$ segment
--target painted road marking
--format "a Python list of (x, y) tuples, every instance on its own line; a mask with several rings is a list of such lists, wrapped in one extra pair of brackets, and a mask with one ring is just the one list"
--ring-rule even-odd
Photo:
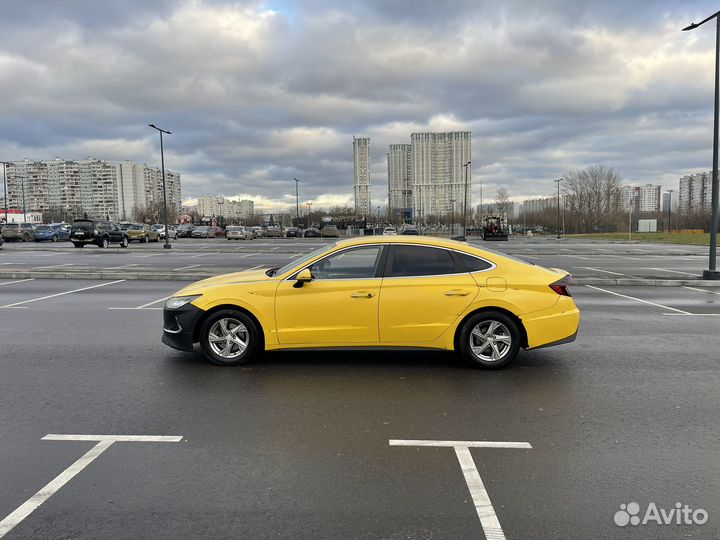
[(662, 268), (643, 268), (645, 269), (649, 269), (668, 272), (671, 273), (687, 275), (694, 276), (698, 276), (698, 273), (692, 273), (680, 271), (671, 270)]
[(25, 282), (34, 280), (36, 278), (30, 278), (26, 279), (21, 279), (19, 280), (6, 282), (0, 283), (0, 286), (6, 285), (10, 285), (12, 284)]
[(532, 449), (531, 445), (526, 442), (472, 441), (407, 440), (390, 439), (389, 446), (396, 446), (450, 447), (454, 449), (476, 509), (486, 540), (505, 540), (505, 536), (480, 475), (470, 452), (470, 448), (499, 448)]
[(62, 264), (51, 265), (36, 267), (36, 269), (41, 269), (54, 268), (71, 266), (76, 265), (73, 263), (66, 263)]
[(178, 268), (174, 269), (176, 271), (184, 270), (196, 267), (203, 266), (200, 264), (194, 264), (196, 265), (191, 265)]
[(706, 290), (706, 289), (692, 287), (690, 286), (684, 286), (684, 288), (692, 290), (704, 292), (716, 295), (720, 295), (720, 292)]
[(659, 304), (646, 300), (626, 295), (612, 291), (607, 290), (602, 288), (590, 285), (585, 285), (586, 287), (604, 292), (621, 297), (633, 300), (651, 305), (658, 307), (676, 312), (682, 314), (688, 315), (692, 315), (692, 313), (675, 308)]
[(136, 264), (129, 264), (118, 266), (112, 267), (108, 267), (102, 269), (108, 270), (115, 269), (121, 269), (128, 268), (132, 267), (139, 266), (139, 263), (134, 263)]
[(11, 308), (25, 304), (43, 300), (65, 295), (97, 288), (115, 284), (127, 281), (125, 280), (117, 280), (110, 282), (104, 283), (97, 285), (76, 289), (42, 297), (32, 299), (14, 303), (6, 305), (0, 306), (0, 309), (5, 308)]
[(80, 472), (112, 445), (116, 442), (180, 442), (183, 436), (149, 436), (127, 435), (70, 435), (48, 434), (41, 440), (88, 441), (98, 442), (92, 448), (42, 488), (8, 516), (0, 522), (0, 538), (2, 538)]
[(610, 274), (621, 276), (625, 274), (605, 270), (591, 267), (572, 267), (575, 268), (581, 268), (595, 271)]
[(137, 307), (108, 307), (109, 310), (162, 310), (162, 307), (148, 307), (157, 303), (162, 302), (172, 297), (170, 296), (164, 297), (159, 299), (142, 305)]

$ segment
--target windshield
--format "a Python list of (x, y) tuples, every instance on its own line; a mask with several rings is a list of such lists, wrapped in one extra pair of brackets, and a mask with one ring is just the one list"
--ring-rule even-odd
[(297, 266), (299, 266), (311, 260), (317, 256), (333, 248), (338, 244), (334, 243), (333, 244), (325, 245), (309, 253), (290, 262), (284, 266), (278, 269), (270, 274), (268, 275), (281, 275), (291, 270)]
[(51, 230), (51, 227), (46, 225), (40, 225), (42, 226), (38, 226), (36, 230), (39, 232), (47, 231)]

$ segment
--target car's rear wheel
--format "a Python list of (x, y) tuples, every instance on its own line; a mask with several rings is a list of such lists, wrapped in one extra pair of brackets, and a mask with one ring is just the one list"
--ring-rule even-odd
[(129, 244), (129, 241), (127, 237), (123, 237), (121, 241), (120, 246), (122, 248), (127, 248)]
[(52, 242), (58, 242), (58, 237), (55, 235), (53, 235), (51, 239)]
[(148, 243), (149, 239), (147, 235), (145, 236), (144, 236), (141, 242), (144, 243)]
[(490, 311), (479, 313), (469, 318), (465, 323), (459, 336), (459, 348), (464, 357), (471, 361), (476, 366), (488, 369), (495, 369), (503, 367), (512, 361), (517, 355), (521, 342), (521, 334), (515, 322), (508, 316), (499, 312)]
[(218, 365), (239, 365), (247, 363), (257, 352), (260, 341), (258, 328), (252, 319), (242, 312), (230, 309), (226, 309), (213, 313), (203, 322), (200, 332), (200, 343), (202, 351), (209, 360)]

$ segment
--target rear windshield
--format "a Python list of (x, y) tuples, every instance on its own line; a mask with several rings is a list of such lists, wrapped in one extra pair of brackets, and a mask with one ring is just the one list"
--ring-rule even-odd
[(19, 224), (8, 224), (3, 227), (6, 229), (17, 229), (19, 228)]
[(142, 230), (143, 228), (143, 226), (141, 225), (131, 225), (127, 228), (130, 230)]
[(39, 232), (42, 232), (51, 230), (51, 227), (46, 225), (42, 225), (40, 226), (39, 226), (35, 229)]
[(235, 232), (239, 232), (243, 230), (243, 227), (233, 226), (229, 226), (228, 228), (227, 226), (227, 231)]
[(78, 229), (85, 229), (92, 230), (93, 228), (93, 222), (85, 221), (78, 221), (73, 223), (73, 228)]

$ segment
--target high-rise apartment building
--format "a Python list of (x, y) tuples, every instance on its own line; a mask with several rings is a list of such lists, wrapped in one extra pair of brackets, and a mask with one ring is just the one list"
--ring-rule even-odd
[(464, 164), (471, 161), (471, 131), (461, 132), (429, 133), (411, 133), (411, 155), (413, 207), (417, 219), (425, 220), (433, 216), (444, 216), (451, 213), (462, 213), (465, 203), (465, 193), (467, 193), (468, 214), (470, 210), (472, 181), (469, 166), (467, 173), (467, 189), (465, 185), (465, 169)]
[(391, 219), (397, 219), (412, 213), (412, 205), (413, 201), (412, 192), (412, 166), (411, 162), (412, 148), (411, 144), (391, 144), (387, 155), (388, 163), (388, 186), (389, 194), (388, 201)]
[(238, 201), (227, 199), (222, 196), (207, 195), (203, 195), (198, 198), (197, 209), (198, 213), (203, 217), (222, 216), (226, 218), (231, 218), (248, 219), (254, 215), (254, 201), (250, 200), (242, 200)]
[(354, 184), (355, 214), (367, 217), (371, 215), (371, 202), (372, 190), (370, 172), (370, 138), (357, 138), (353, 137)]
[(621, 211), (628, 211), (632, 208), (633, 213), (654, 213), (663, 210), (662, 201), (662, 186), (650, 184), (642, 186), (635, 186), (625, 185), (621, 186), (619, 201)]
[[(89, 158), (82, 160), (67, 160), (56, 158), (51, 160), (34, 161), (29, 159), (11, 162), (7, 167), (8, 206), (12, 208), (39, 211), (55, 210), (78, 216), (86, 214), (90, 217), (118, 220), (133, 219), (135, 210), (162, 200), (162, 175), (160, 169), (127, 161), (113, 162)], [(180, 209), (181, 197), (180, 174), (166, 170), (167, 196), (168, 206), (175, 206)]]
[(689, 214), (704, 212), (709, 212), (711, 208), (711, 199), (712, 171), (708, 171), (684, 176), (680, 178), (678, 210), (680, 213)]

